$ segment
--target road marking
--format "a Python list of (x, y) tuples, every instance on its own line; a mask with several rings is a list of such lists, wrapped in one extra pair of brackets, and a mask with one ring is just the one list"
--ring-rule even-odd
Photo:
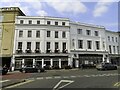
[(35, 79), (40, 80), (44, 78), (42, 77), (39, 77)]
[(52, 77), (46, 77), (46, 79), (52, 79)]
[(23, 85), (34, 81), (35, 80), (28, 80), (28, 81), (17, 84), (11, 86), (5, 87), (8, 88), (12, 88)]
[(91, 77), (88, 75), (84, 75), (84, 77)]
[[(60, 80), (53, 88), (53, 90), (56, 90), (57, 87), (57, 90), (58, 90), (64, 87), (69, 85), (70, 84), (74, 82), (75, 81), (69, 80)], [(58, 86), (63, 82), (67, 82), (67, 84), (65, 84), (60, 87)]]
[(69, 78), (69, 76), (63, 76), (63, 78)]
[(60, 76), (56, 76), (54, 77), (55, 79), (62, 78)]
[(1, 81), (0, 82), (0, 83), (7, 82), (11, 80), (3, 80)]
[(119, 87), (120, 86), (120, 82), (118, 82), (114, 84), (114, 87)]
[(78, 76), (69, 76), (72, 78), (76, 78)]
[(29, 80), (35, 80), (35, 78), (29, 78)]

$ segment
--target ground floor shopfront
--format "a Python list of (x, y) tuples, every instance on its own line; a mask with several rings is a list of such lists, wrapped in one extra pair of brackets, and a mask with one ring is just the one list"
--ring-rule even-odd
[(12, 70), (17, 70), (25, 66), (35, 67), (36, 65), (42, 68), (45, 67), (47, 69), (51, 69), (56, 67), (63, 68), (66, 66), (71, 65), (72, 65), (71, 59), (70, 59), (68, 55), (59, 56), (61, 55), (57, 56), (56, 55), (54, 56), (48, 56), (50, 55), (42, 56), (26, 56), (28, 55), (24, 56), (22, 56), (16, 55), (18, 56), (13, 56), (11, 64)]
[(116, 65), (120, 66), (120, 54), (111, 54), (110, 53), (109, 58), (112, 64), (116, 64)]
[(108, 53), (106, 52), (91, 52), (93, 51), (89, 52), (83, 52), (85, 51), (77, 52), (78, 51), (72, 53), (73, 55), (73, 59), (72, 57), (73, 61), (73, 67), (80, 67), (81, 65), (82, 64), (87, 65), (96, 66), (96, 64), (98, 64), (102, 62), (111, 62), (109, 60)]

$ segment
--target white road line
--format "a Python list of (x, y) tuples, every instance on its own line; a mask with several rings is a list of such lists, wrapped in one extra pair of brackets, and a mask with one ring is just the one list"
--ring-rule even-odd
[(106, 76), (103, 74), (98, 74), (99, 77)]
[(35, 81), (33, 80), (28, 80), (28, 81), (17, 84), (11, 86), (5, 87), (8, 88), (12, 88), (25, 84)]
[(72, 78), (76, 78), (78, 76), (69, 76)]
[(90, 75), (93, 77), (97, 77), (97, 75)]
[(46, 79), (52, 79), (52, 77), (46, 77)]
[(56, 76), (54, 77), (55, 79), (62, 78), (60, 76)]
[(76, 76), (79, 77), (84, 77), (82, 76), (78, 75), (80, 76)]
[(7, 82), (11, 80), (3, 80), (1, 81), (0, 82), (0, 83)]
[(35, 79), (40, 80), (44, 78), (42, 77), (39, 77)]
[[(59, 90), (59, 89), (64, 87), (74, 82), (75, 81), (67, 80), (60, 80), (53, 88), (53, 90)], [(58, 86), (63, 82), (67, 82), (67, 84), (63, 85), (60, 87)]]
[(63, 78), (69, 78), (69, 76), (63, 76)]
[(84, 75), (84, 77), (91, 77), (88, 75)]

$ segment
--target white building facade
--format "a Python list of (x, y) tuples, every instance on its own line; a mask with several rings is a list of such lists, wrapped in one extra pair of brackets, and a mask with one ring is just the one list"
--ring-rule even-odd
[(12, 64), (12, 70), (16, 69), (20, 69), (20, 68), (25, 66), (26, 65), (33, 66), (34, 68), (34, 65), (40, 65), (38, 66), (44, 67), (44, 65), (47, 69), (56, 67), (63, 68), (67, 65), (71, 65), (70, 56), (70, 41), (69, 43), (70, 37), (70, 32), (69, 19), (65, 18), (61, 18), (45, 17), (39, 17), (21, 16), (17, 16), (16, 19), (15, 35), (14, 42), (14, 46)]
[[(36, 65), (43, 67), (45, 66), (46, 69), (59, 68), (63, 68), (68, 65), (77, 68), (75, 67), (80, 67), (80, 64), (92, 65), (94, 66), (99, 63), (104, 62), (111, 62), (110, 56), (111, 52), (109, 47), (111, 46), (113, 49), (115, 45), (115, 49), (111, 51), (113, 52), (117, 55), (119, 51), (118, 52), (119, 44), (118, 45), (119, 40), (118, 33), (112, 32), (107, 31), (104, 26), (99, 26), (95, 25), (87, 24), (76, 22), (72, 22), (67, 18), (47, 17), (43, 17), (23, 16), (17, 16), (16, 18), (15, 25), (15, 29), (14, 46), (12, 62), (11, 61), (12, 70), (17, 70), (26, 65), (34, 67)], [(114, 37), (114, 42), (110, 42), (108, 39), (108, 35), (110, 38)]]
[(93, 65), (93, 66), (101, 62), (109, 62), (108, 55), (108, 50), (106, 45), (105, 28), (101, 26), (98, 26), (87, 24), (76, 22), (71, 22), (70, 25), (71, 26), (70, 31), (70, 36), (71, 36), (70, 40), (71, 44), (70, 43), (71, 47), (71, 51), (73, 64), (73, 67), (79, 67), (81, 63), (84, 64), (89, 65)]
[(107, 43), (106, 44), (109, 51), (108, 54), (109, 52), (109, 59), (111, 62), (111, 63), (115, 64), (120, 65), (120, 36), (118, 32), (115, 32), (106, 30), (105, 35), (106, 35), (106, 39)]

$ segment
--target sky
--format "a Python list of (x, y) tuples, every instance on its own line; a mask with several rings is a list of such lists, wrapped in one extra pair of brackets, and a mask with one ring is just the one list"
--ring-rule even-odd
[(5, 7), (19, 7), (26, 15), (27, 16), (45, 16), (62, 17), (69, 18), (71, 21), (90, 24), (97, 25), (99, 25), (104, 26), (107, 30), (114, 31), (118, 31), (118, 0), (0, 0), (0, 8)]

